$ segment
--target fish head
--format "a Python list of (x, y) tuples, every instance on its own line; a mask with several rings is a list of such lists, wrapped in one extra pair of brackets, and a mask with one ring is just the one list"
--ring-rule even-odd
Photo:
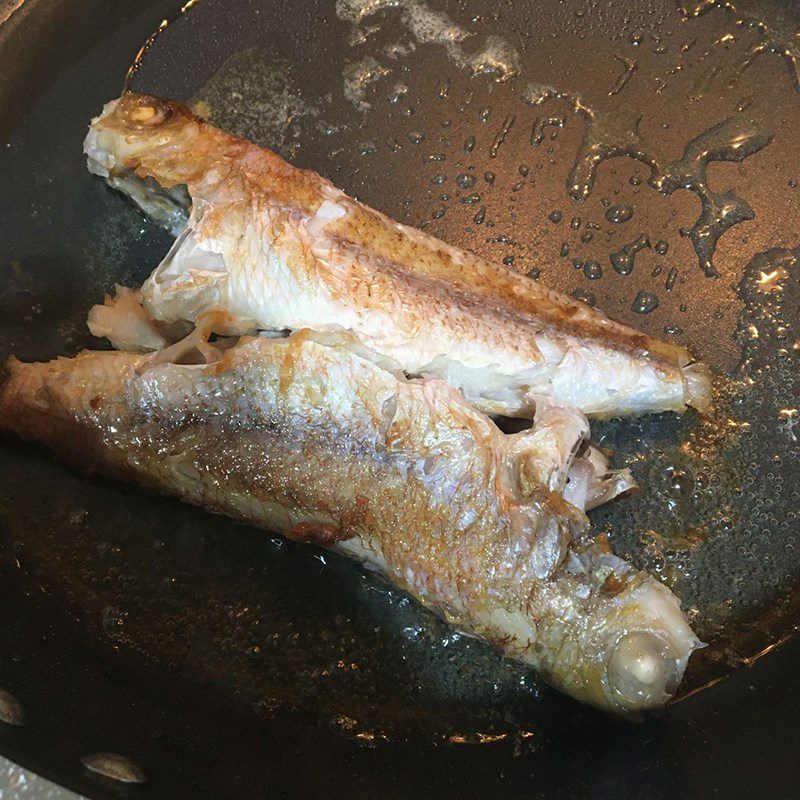
[(691, 653), (703, 645), (691, 629), (676, 597), (662, 584), (643, 572), (629, 575), (620, 593), (609, 599), (610, 611), (607, 615), (606, 630), (610, 633), (605, 650), (603, 684), (609, 702), (624, 716), (635, 716), (646, 710), (661, 706), (673, 696), (681, 680)]

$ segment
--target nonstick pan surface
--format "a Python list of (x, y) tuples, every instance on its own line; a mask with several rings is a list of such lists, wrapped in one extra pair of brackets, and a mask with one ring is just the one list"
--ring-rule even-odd
[[(717, 371), (718, 412), (712, 421), (672, 414), (595, 425), (594, 437), (634, 470), (642, 490), (592, 516), (619, 553), (652, 570), (676, 591), (708, 647), (692, 659), (682, 699), (641, 725), (618, 724), (561, 696), (481, 643), (458, 635), (386, 584), (338, 558), (110, 481), (74, 474), (37, 449), (6, 441), (0, 450), (0, 684), (25, 710), (25, 726), (0, 725), (0, 753), (89, 797), (460, 797), (796, 797), (800, 792), (798, 745), (800, 644), (793, 638), (799, 570), (797, 377), (800, 233), (800, 138), (799, 11), (795, 3), (556, 2), (466, 3), (201, 0), (182, 12), (177, 2), (26, 2), (0, 7), (0, 272), (0, 354), (38, 360), (101, 345), (85, 331), (85, 311), (116, 283), (138, 285), (167, 250), (171, 238), (86, 172), (80, 146), (89, 118), (127, 85), (193, 103), (214, 122), (272, 148), (298, 165), (311, 167), (374, 207), (602, 308), (620, 321), (689, 346)], [(80, 760), (96, 752), (121, 754), (147, 775), (142, 785), (124, 787), (87, 771)], [(133, 64), (141, 44), (161, 30)]]

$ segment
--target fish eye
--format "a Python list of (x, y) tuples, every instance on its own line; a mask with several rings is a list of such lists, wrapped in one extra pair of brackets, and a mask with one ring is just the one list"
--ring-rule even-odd
[(129, 103), (126, 112), (126, 120), (131, 127), (138, 129), (145, 129), (161, 125), (172, 117), (173, 111), (170, 104), (153, 97), (136, 97), (134, 102)]
[(607, 679), (616, 699), (621, 705), (630, 710), (640, 710), (663, 702), (665, 698), (673, 693), (678, 683), (678, 671), (676, 661), (667, 644), (658, 637), (650, 633), (635, 630), (623, 636), (616, 645), (607, 663)]

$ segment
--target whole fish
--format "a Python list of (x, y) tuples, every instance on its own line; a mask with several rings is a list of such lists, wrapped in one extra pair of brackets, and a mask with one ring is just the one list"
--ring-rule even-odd
[(173, 247), (143, 287), (144, 305), (152, 318), (166, 324), (194, 320), (205, 311), (221, 308), (229, 313), (228, 333), (312, 329), (350, 331), (372, 349), (397, 361), (407, 375), (443, 377), (483, 412), (511, 416), (533, 416), (537, 397), (547, 396), (597, 418), (694, 407), (703, 412), (710, 408), (710, 373), (682, 347), (668, 344), (616, 323), (578, 301), (546, 289), (534, 281), (401, 224), (345, 195), (316, 173), (293, 167), (271, 152), (218, 129), (175, 102), (129, 93), (109, 103), (92, 123), (84, 145), (91, 171), (105, 178), (178, 236)]
[[(636, 571), (589, 535), (586, 515), (551, 489), (580, 461), (568, 436), (550, 436), (542, 425), (508, 436), (442, 379), (408, 379), (396, 365), (346, 334), (300, 331), (287, 338), (247, 337), (209, 341), (209, 333), (232, 321), (221, 314), (203, 317), (188, 338), (155, 353), (87, 352), (47, 363), (24, 364), (10, 358), (0, 393), (0, 429), (43, 443), (92, 469), (136, 482), (299, 541), (313, 543), (365, 562), (461, 629), (495, 643), (508, 656), (534, 666), (551, 683), (574, 697), (608, 711), (631, 715), (662, 704), (674, 693), (692, 650), (699, 645), (672, 592), (645, 573)], [(579, 507), (589, 496), (573, 488)]]

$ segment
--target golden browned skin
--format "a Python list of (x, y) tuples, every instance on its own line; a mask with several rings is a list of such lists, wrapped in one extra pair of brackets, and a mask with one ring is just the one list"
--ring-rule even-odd
[[(590, 416), (624, 415), (692, 406), (706, 411), (710, 395), (708, 372), (684, 350), (613, 322), (582, 303), (546, 289), (534, 281), (398, 223), (346, 196), (314, 172), (293, 167), (274, 154), (229, 134), (192, 115), (182, 104), (144, 95), (128, 94), (109, 104), (91, 126), (85, 145), (91, 168), (180, 235), (172, 251), (142, 288), (148, 313), (160, 322), (192, 321), (209, 309), (222, 307), (234, 317), (233, 330), (348, 329), (371, 348), (394, 359), (408, 375), (430, 374), (445, 378), (483, 411), (514, 416), (531, 415), (538, 395), (575, 406)], [(186, 227), (183, 207), (191, 201), (191, 213)]]
[(613, 712), (630, 713), (660, 705), (674, 692), (696, 640), (671, 592), (645, 573), (637, 572), (589, 537), (586, 517), (545, 485), (553, 455), (536, 429), (506, 436), (442, 380), (409, 380), (348, 336), (302, 331), (287, 339), (250, 338), (211, 345), (206, 340), (212, 319), (185, 340), (151, 356), (120, 352), (89, 352), (44, 364), (8, 363), (9, 377), (0, 389), (0, 428), (48, 445), (103, 472), (130, 479), (210, 509), (367, 562), (457, 626), (497, 644), (507, 655), (537, 667), (551, 683), (577, 698)]

